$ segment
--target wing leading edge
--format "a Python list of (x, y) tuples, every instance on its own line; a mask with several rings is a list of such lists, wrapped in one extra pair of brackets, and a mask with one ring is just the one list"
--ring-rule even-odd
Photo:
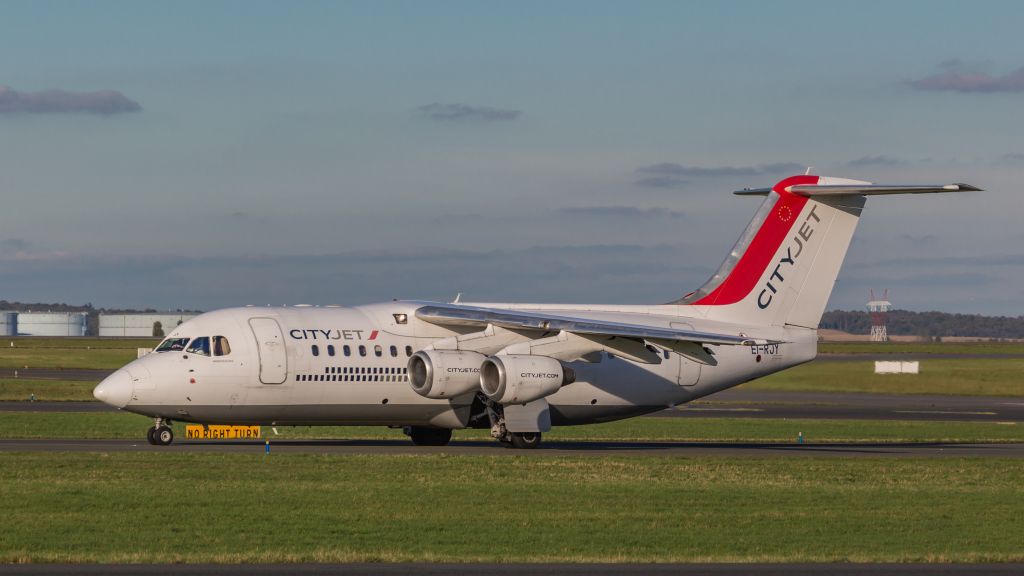
[(562, 331), (583, 335), (617, 337), (655, 341), (688, 342), (699, 344), (738, 345), (748, 346), (775, 342), (761, 339), (753, 339), (748, 337), (643, 325), (586, 319), (541, 313), (450, 304), (427, 304), (417, 309), (415, 315), (420, 319), (434, 324), (445, 325), (478, 326), (483, 327), (489, 324), (507, 329), (532, 330), (547, 332), (557, 332)]

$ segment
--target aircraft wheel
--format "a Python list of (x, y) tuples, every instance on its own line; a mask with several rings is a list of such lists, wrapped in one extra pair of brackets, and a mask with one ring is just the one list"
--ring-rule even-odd
[(150, 445), (157, 445), (157, 442), (155, 436), (156, 427), (152, 425), (147, 431), (147, 440)]
[(519, 449), (530, 449), (537, 448), (541, 442), (541, 432), (526, 432), (524, 433), (511, 433), (511, 447)]
[(153, 436), (156, 445), (166, 446), (172, 444), (174, 436), (171, 428), (166, 426), (162, 426), (155, 429)]
[(420, 446), (445, 446), (450, 442), (452, 435), (452, 429), (421, 427), (414, 426), (410, 428), (409, 434), (414, 444)]

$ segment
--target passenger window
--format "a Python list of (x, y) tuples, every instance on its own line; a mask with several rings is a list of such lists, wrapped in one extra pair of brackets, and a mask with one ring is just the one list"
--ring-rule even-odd
[(398, 354), (397, 347), (393, 345), (391, 346), (390, 347), (390, 353), (392, 357), (397, 357)]
[(319, 346), (317, 345), (313, 345), (311, 346), (312, 354), (314, 357), (319, 356)]
[(378, 345), (375, 345), (374, 350), (375, 356), (380, 357), (382, 356), (383, 350), (382, 351), (382, 346)]
[(186, 351), (190, 353), (206, 356), (210, 356), (210, 339), (207, 337), (201, 337), (193, 340)]
[(225, 356), (231, 354), (231, 348), (227, 338), (223, 336), (215, 336), (213, 339), (213, 348), (214, 356)]
[(359, 352), (360, 356), (366, 356), (366, 352), (367, 353), (365, 345), (360, 345), (359, 348)]
[(407, 357), (411, 357), (413, 353), (412, 348), (412, 347), (407, 345), (405, 348), (405, 352)]
[(351, 355), (351, 349), (349, 345), (345, 345), (343, 346), (343, 350), (344, 356), (346, 356), (347, 357)]
[(178, 351), (184, 350), (189, 340), (188, 338), (168, 338), (161, 343), (155, 350), (155, 352)]
[(331, 357), (335, 356), (335, 349), (334, 345), (328, 345), (327, 348), (328, 356), (332, 356)]

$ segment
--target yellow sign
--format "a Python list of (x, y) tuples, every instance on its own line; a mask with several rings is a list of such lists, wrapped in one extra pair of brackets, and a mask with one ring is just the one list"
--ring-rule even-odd
[(186, 428), (186, 439), (252, 439), (261, 437), (261, 426), (212, 425), (188, 425)]

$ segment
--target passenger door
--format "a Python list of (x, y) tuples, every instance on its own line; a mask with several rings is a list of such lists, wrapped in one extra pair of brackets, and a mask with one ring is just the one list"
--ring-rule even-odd
[(287, 378), (287, 356), (283, 333), (277, 321), (272, 318), (253, 318), (248, 321), (256, 339), (260, 365), (260, 381), (265, 384), (280, 384), (285, 382)]

